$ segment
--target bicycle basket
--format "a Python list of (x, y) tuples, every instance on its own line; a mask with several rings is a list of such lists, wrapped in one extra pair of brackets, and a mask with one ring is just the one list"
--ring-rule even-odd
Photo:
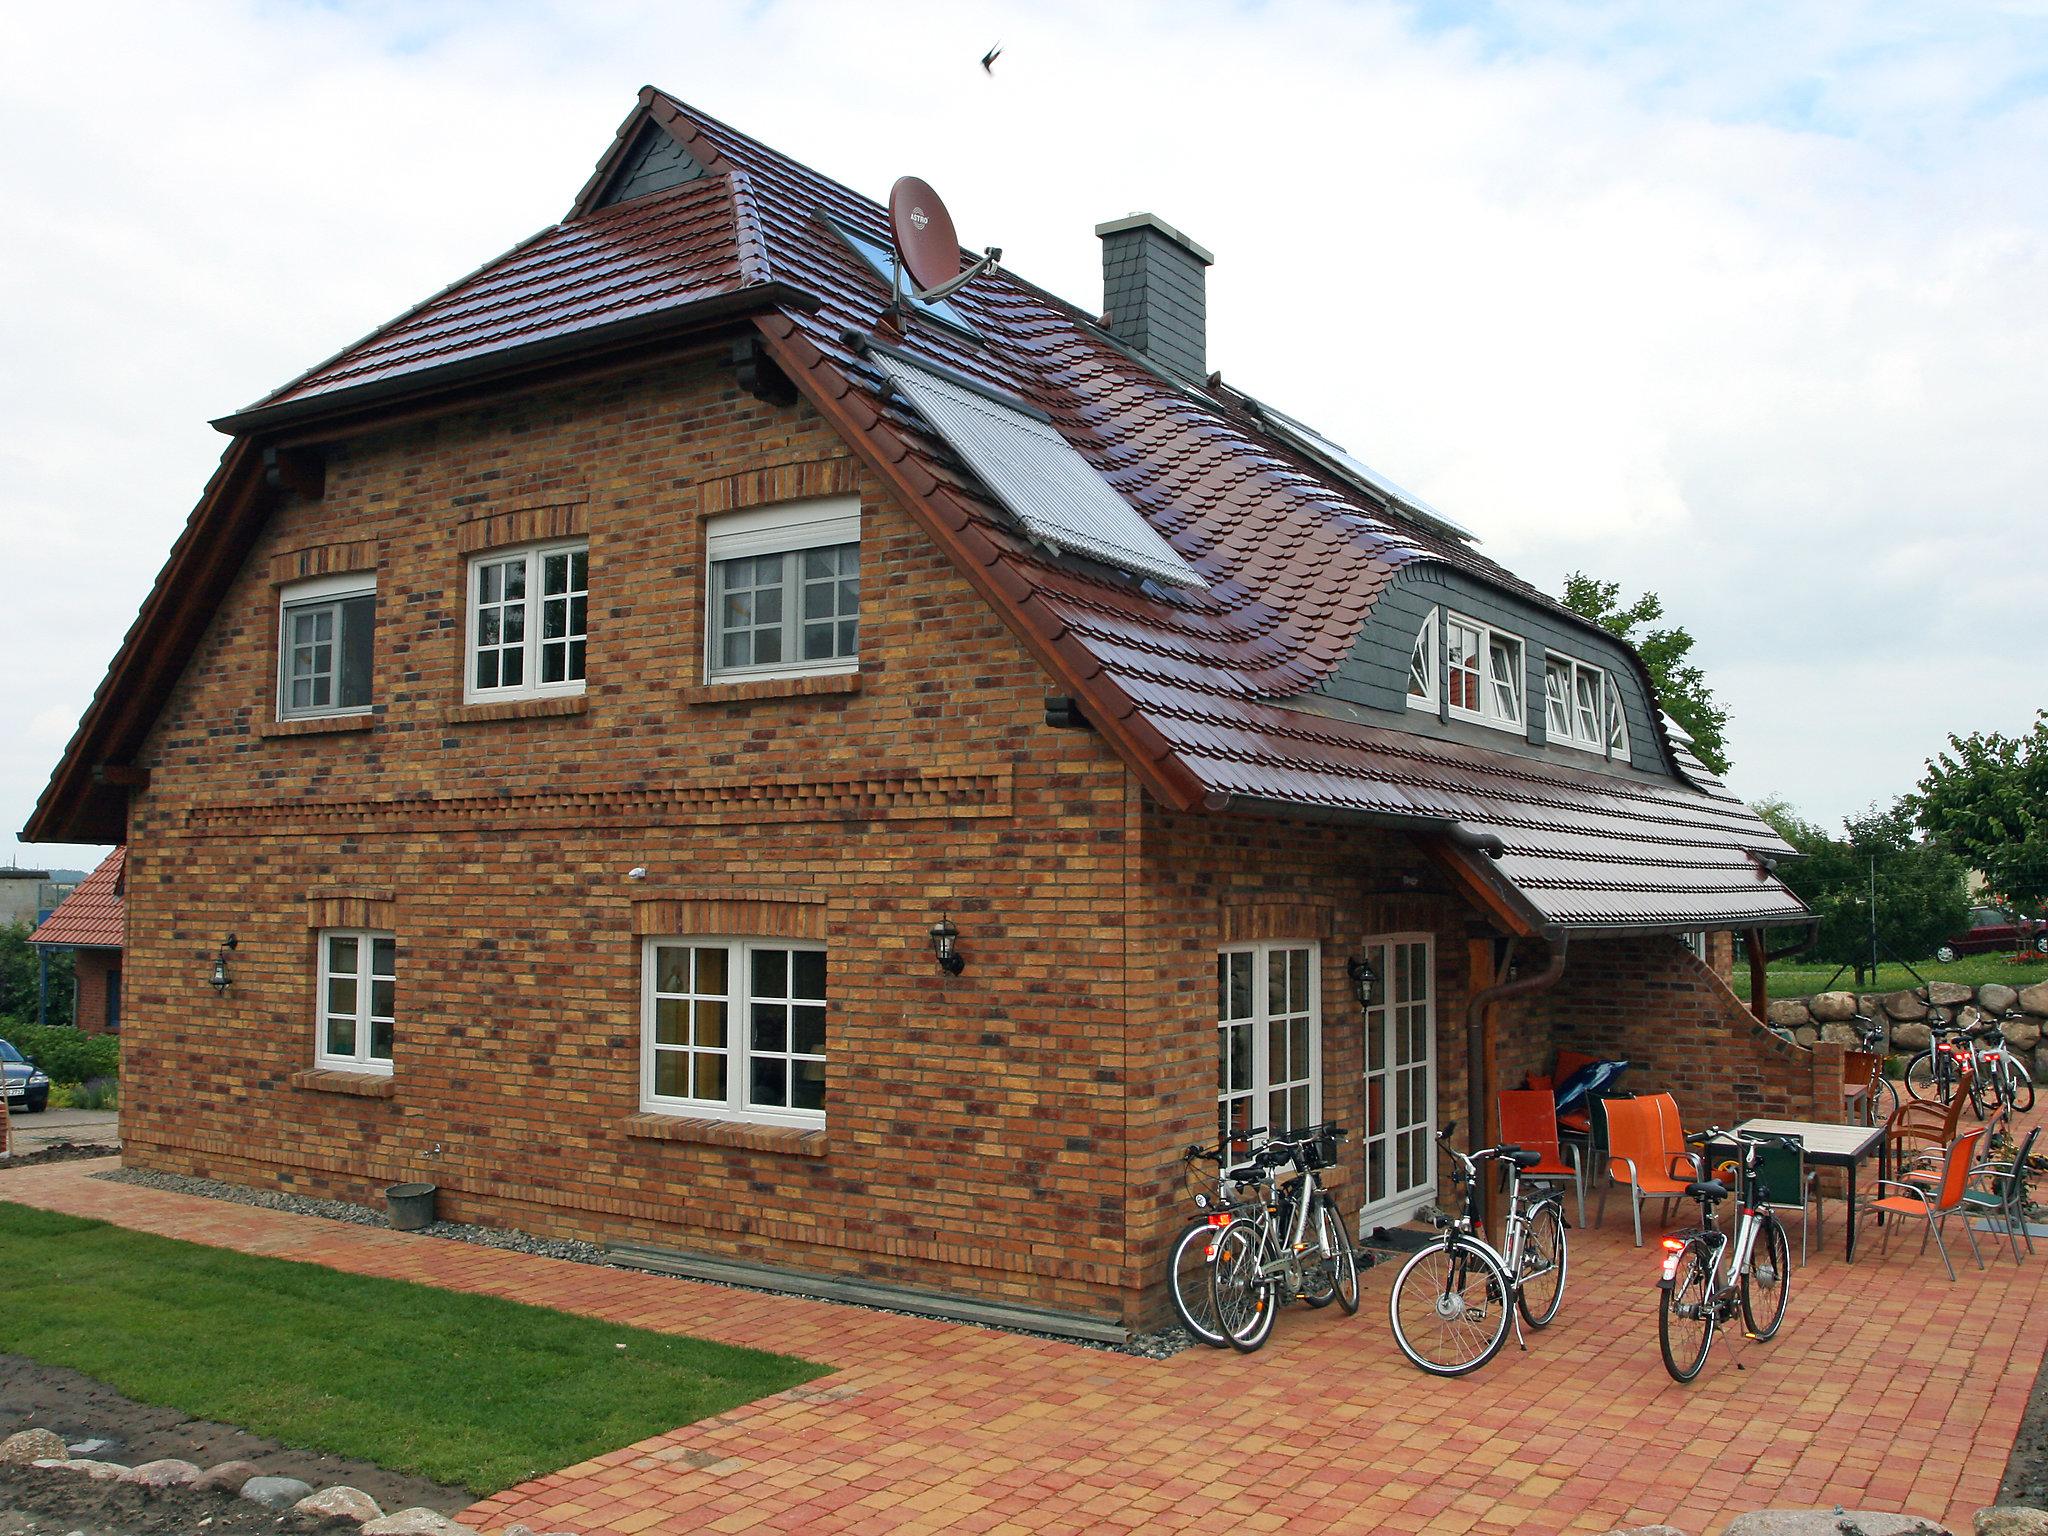
[(1334, 1167), (1338, 1157), (1339, 1137), (1334, 1126), (1324, 1125), (1302, 1146), (1303, 1161), (1306, 1168), (1318, 1171)]

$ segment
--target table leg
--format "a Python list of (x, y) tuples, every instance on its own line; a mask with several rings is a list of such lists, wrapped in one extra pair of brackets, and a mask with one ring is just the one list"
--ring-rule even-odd
[(1856, 1202), (1857, 1163), (1853, 1158), (1847, 1166), (1847, 1209), (1845, 1254), (1847, 1262), (1854, 1263), (1857, 1229)]

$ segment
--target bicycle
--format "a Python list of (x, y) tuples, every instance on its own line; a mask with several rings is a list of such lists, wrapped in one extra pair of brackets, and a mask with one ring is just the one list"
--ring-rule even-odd
[(1695, 1144), (1713, 1141), (1737, 1144), (1739, 1217), (1733, 1237), (1716, 1226), (1714, 1207), (1731, 1192), (1719, 1178), (1700, 1177), (1686, 1191), (1700, 1203), (1700, 1227), (1664, 1238), (1659, 1311), (1659, 1344), (1667, 1372), (1680, 1383), (1693, 1381), (1705, 1364), (1717, 1326), (1734, 1318), (1738, 1302), (1748, 1336), (1766, 1341), (1781, 1328), (1789, 1300), (1790, 1241), (1768, 1202), (1770, 1194), (1759, 1170), (1759, 1152), (1766, 1146), (1792, 1146), (1793, 1139), (1775, 1135), (1730, 1133), (1717, 1128), (1686, 1138)]
[[(1267, 1146), (1224, 1177), (1236, 1185), (1245, 1214), (1232, 1214), (1217, 1234), (1208, 1267), (1216, 1325), (1235, 1349), (1248, 1354), (1263, 1346), (1272, 1331), (1283, 1293), (1318, 1309), (1336, 1301), (1347, 1314), (1356, 1314), (1360, 1301), (1357, 1256), (1338, 1209), (1317, 1178), (1318, 1171), (1334, 1166), (1346, 1131), (1333, 1123), (1290, 1135), (1270, 1134)], [(1291, 1165), (1297, 1175), (1281, 1184), (1277, 1173)]]
[[(1914, 1098), (1948, 1104), (1957, 1092), (1967, 1092), (1979, 1120), (1996, 1111), (2023, 1112), (2033, 1106), (2034, 1088), (2031, 1073), (2006, 1045), (2003, 1033), (1994, 1024), (1970, 1029), (1938, 1021), (1929, 1024), (1934, 1036), (1928, 1049), (1914, 1056), (1905, 1073), (1907, 1092)], [(2002, 1023), (2020, 1015), (2009, 1010), (1996, 1021)]]
[(1868, 1091), (1864, 1097), (1864, 1124), (1872, 1126), (1887, 1124), (1899, 1103), (1897, 1090), (1885, 1075), (1884, 1067), (1888, 1052), (1887, 1030), (1884, 1022), (1859, 1013), (1853, 1015), (1849, 1021), (1858, 1032), (1860, 1049), (1873, 1057)]
[[(1533, 1199), (1523, 1195), (1521, 1171), (1541, 1161), (1540, 1154), (1507, 1144), (1465, 1155), (1447, 1143), (1457, 1124), (1451, 1121), (1436, 1137), (1442, 1151), (1454, 1161), (1454, 1182), (1464, 1189), (1463, 1209), (1456, 1218), (1437, 1215), (1441, 1235), (1409, 1258), (1396, 1278), (1388, 1305), (1396, 1342), (1412, 1364), (1431, 1374), (1453, 1378), (1481, 1368), (1499, 1352), (1517, 1315), (1532, 1328), (1545, 1328), (1559, 1312), (1568, 1276), (1569, 1257), (1561, 1189), (1545, 1185)], [(1480, 1162), (1498, 1161), (1507, 1169), (1505, 1248), (1496, 1250), (1477, 1229), (1474, 1213)]]
[[(1211, 1149), (1192, 1143), (1182, 1153), (1183, 1180), (1198, 1213), (1175, 1239), (1169, 1261), (1169, 1288), (1175, 1313), (1188, 1332), (1199, 1341), (1218, 1349), (1228, 1347), (1228, 1338), (1215, 1321), (1213, 1291), (1208, 1272), (1219, 1231), (1240, 1211), (1222, 1167), (1225, 1148), (1250, 1147), (1268, 1132), (1262, 1126), (1231, 1136)], [(1213, 1177), (1199, 1175), (1197, 1165), (1204, 1162), (1216, 1165)]]

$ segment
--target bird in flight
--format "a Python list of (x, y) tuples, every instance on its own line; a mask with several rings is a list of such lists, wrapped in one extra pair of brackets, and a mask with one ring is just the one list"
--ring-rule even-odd
[(1002, 46), (1000, 41), (981, 57), (980, 62), (984, 72), (992, 75), (992, 68), (993, 64), (1002, 52)]

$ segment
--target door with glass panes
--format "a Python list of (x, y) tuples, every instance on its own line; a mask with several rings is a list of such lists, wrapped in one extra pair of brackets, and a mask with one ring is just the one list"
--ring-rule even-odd
[(1233, 946), (1218, 954), (1218, 1122), (1221, 1135), (1239, 1135), (1249, 1129), (1296, 1130), (1317, 1123), (1321, 1115), (1319, 973), (1319, 948), (1315, 943), (1283, 942)]
[(1372, 1005), (1365, 1011), (1364, 1074), (1365, 1102), (1365, 1190), (1359, 1231), (1404, 1223), (1435, 1195), (1436, 1088), (1433, 941), (1428, 934), (1396, 934), (1367, 939), (1365, 955), (1379, 979)]

